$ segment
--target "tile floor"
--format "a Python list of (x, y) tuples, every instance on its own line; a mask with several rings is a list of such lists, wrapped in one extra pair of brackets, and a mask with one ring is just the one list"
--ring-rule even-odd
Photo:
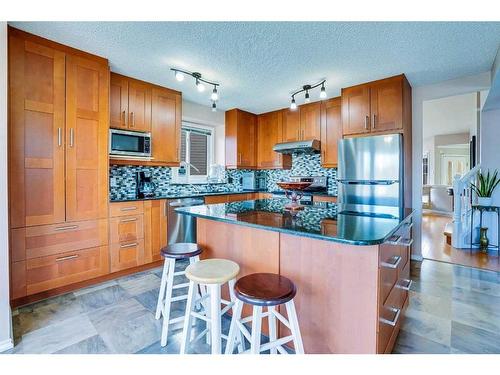
[[(154, 313), (162, 269), (158, 268), (125, 277), (17, 309), (13, 315), (16, 347), (7, 353), (139, 353), (144, 354), (179, 353), (181, 326), (170, 331), (168, 346), (161, 348), (159, 341), (162, 324), (154, 318)], [(413, 282), (409, 309), (394, 349), (394, 353), (500, 353), (500, 273), (485, 271), (433, 261), (426, 260), (421, 263), (412, 264), (412, 276)], [(209, 353), (209, 346), (202, 339), (191, 348), (193, 353)], [(177, 302), (171, 317), (182, 315), (184, 302)], [(204, 323), (200, 322), (195, 329), (195, 335), (204, 328)], [(227, 331), (230, 320), (224, 319), (223, 330)]]

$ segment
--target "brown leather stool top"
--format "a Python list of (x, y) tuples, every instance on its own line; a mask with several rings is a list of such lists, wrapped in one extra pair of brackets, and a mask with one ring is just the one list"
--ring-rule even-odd
[(199, 255), (203, 250), (198, 244), (194, 243), (175, 243), (162, 248), (160, 251), (162, 256), (166, 258), (181, 259), (189, 258), (195, 256)]
[(296, 286), (291, 280), (283, 276), (271, 273), (255, 273), (243, 277), (238, 280), (235, 285), (234, 290), (236, 297), (245, 303), (258, 306), (273, 306), (283, 304), (293, 299), (296, 294)]

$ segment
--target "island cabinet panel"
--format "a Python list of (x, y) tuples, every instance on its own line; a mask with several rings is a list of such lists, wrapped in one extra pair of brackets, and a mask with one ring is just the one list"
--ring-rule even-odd
[(234, 169), (239, 168), (246, 168), (253, 169), (257, 168), (257, 115), (238, 109), (233, 109), (225, 112), (225, 137), (226, 167)]
[(280, 110), (262, 114), (258, 116), (257, 137), (258, 141), (257, 154), (257, 166), (262, 169), (291, 168), (291, 155), (284, 155), (273, 150), (275, 144), (283, 142), (283, 126), (282, 117), (283, 111)]
[(338, 161), (338, 141), (342, 139), (341, 105), (341, 98), (337, 97), (321, 103), (321, 165), (324, 167), (337, 167)]
[(292, 110), (288, 108), (282, 110), (283, 134), (283, 142), (291, 142), (300, 140), (300, 106), (296, 110)]
[[(298, 286), (295, 301), (300, 328), (306, 353), (377, 353), (378, 301), (378, 246), (355, 246), (291, 235), (281, 233), (280, 246), (280, 273), (293, 281)], [(280, 335), (288, 334), (288, 329), (280, 325)]]
[(16, 227), (60, 223), (65, 222), (64, 171), (65, 145), (63, 140), (65, 124), (65, 53), (10, 33), (9, 40), (9, 141), (10, 227)]

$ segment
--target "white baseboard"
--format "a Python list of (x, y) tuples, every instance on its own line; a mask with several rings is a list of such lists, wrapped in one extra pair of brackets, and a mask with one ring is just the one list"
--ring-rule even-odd
[(0, 353), (8, 350), (14, 347), (13, 341), (10, 337), (9, 339), (4, 340), (0, 342)]

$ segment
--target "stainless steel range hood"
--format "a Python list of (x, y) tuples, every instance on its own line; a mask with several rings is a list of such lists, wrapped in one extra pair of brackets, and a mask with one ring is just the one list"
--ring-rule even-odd
[(320, 151), (320, 140), (307, 140), (305, 141), (300, 141), (280, 143), (274, 145), (273, 150), (280, 153), (284, 154), (301, 153), (312, 153)]

